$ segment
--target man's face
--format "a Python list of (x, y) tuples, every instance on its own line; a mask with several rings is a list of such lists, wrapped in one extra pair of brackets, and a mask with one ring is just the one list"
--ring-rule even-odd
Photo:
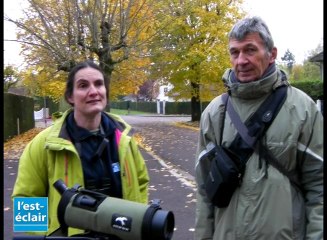
[(261, 78), (263, 74), (270, 64), (274, 62), (277, 55), (277, 49), (274, 47), (271, 53), (268, 53), (260, 36), (259, 33), (249, 33), (243, 40), (230, 39), (229, 44), (229, 49), (231, 62), (233, 66), (236, 76), (240, 82), (249, 82), (257, 80)]

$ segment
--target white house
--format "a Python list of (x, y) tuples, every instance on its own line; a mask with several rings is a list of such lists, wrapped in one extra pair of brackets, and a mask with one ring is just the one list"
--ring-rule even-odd
[(165, 103), (168, 102), (173, 102), (174, 100), (174, 99), (168, 96), (168, 92), (173, 88), (173, 85), (169, 83), (167, 84), (169, 85), (164, 85), (159, 87), (159, 93), (156, 99), (157, 101), (157, 113), (160, 114), (165, 114)]
[(158, 100), (156, 101), (166, 101), (170, 102), (174, 101), (174, 99), (168, 96), (168, 92), (173, 88), (173, 85), (169, 83), (168, 85), (164, 85), (159, 87), (159, 93), (156, 99)]

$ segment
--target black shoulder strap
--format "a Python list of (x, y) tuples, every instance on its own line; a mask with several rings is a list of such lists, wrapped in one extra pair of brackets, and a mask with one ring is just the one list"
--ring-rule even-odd
[(226, 104), (227, 111), (235, 128), (237, 129), (238, 133), (229, 148), (231, 152), (237, 155), (241, 163), (245, 164), (248, 159), (252, 154), (255, 149), (256, 143), (259, 137), (263, 136), (265, 132), (268, 128), (277, 114), (280, 108), (286, 97), (287, 86), (278, 88), (264, 101), (256, 112), (244, 123), (241, 120), (239, 116), (234, 109), (229, 99), (228, 98)]
[[(286, 85), (278, 88), (263, 102), (255, 113), (244, 123), (243, 123), (233, 107), (232, 103), (227, 99), (227, 111), (235, 127), (238, 131), (238, 135), (253, 149), (259, 137), (263, 136), (263, 135), (273, 121), (275, 117), (278, 113), (286, 98), (287, 89)], [(224, 96), (223, 100), (226, 99)]]
[[(236, 112), (228, 98), (229, 97), (223, 96), (223, 100), (226, 106), (229, 115), (233, 124), (238, 131), (238, 133), (236, 137), (229, 148), (229, 150), (239, 157), (240, 160), (245, 164), (248, 159), (255, 149), (257, 151), (257, 147), (256, 143), (259, 138), (263, 136), (265, 132), (269, 127), (278, 113), (281, 107), (285, 101), (287, 94), (287, 86), (281, 86), (274, 91), (263, 103), (255, 113), (244, 123), (241, 120), (239, 116)], [(282, 173), (288, 177), (295, 185), (299, 187), (299, 181), (295, 174), (292, 174), (286, 171), (283, 167), (268, 149), (264, 146), (259, 146), (264, 149), (263, 153), (264, 153), (263, 157), (269, 161), (272, 165)], [(223, 94), (227, 96), (227, 93)]]

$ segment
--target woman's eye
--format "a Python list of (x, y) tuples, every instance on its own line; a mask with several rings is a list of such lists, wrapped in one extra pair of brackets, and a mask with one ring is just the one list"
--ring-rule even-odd
[(79, 88), (86, 88), (87, 86), (87, 84), (81, 84), (80, 83)]
[(98, 87), (100, 87), (104, 85), (103, 82), (97, 82), (94, 84)]

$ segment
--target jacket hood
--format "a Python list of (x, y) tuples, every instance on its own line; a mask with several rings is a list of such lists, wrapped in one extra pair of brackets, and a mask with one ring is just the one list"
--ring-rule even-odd
[(282, 70), (276, 68), (272, 73), (265, 77), (255, 81), (244, 83), (242, 83), (234, 79), (232, 76), (234, 73), (232, 69), (227, 69), (223, 75), (222, 79), (224, 84), (227, 88), (230, 95), (237, 98), (248, 99), (254, 99), (259, 98), (265, 95), (280, 86), (285, 85), (289, 85), (286, 73)]

